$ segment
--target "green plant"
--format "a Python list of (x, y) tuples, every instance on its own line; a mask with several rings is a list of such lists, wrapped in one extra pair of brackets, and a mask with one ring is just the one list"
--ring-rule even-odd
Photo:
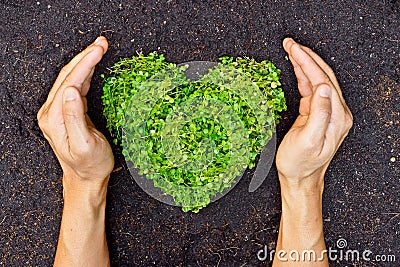
[(256, 157), (271, 137), (280, 118), (278, 113), (286, 109), (285, 98), (280, 86), (279, 77), (280, 71), (269, 61), (259, 62), (246, 58), (221, 57), (219, 65), (212, 69), (198, 81), (189, 81), (185, 75), (185, 67), (178, 67), (174, 64), (166, 62), (165, 57), (154, 52), (147, 55), (140, 54), (129, 59), (123, 59), (112, 67), (108, 77), (103, 76), (105, 82), (103, 100), (107, 126), (114, 137), (114, 143), (124, 145), (123, 153), (127, 161), (131, 161), (147, 178), (153, 181), (154, 185), (173, 197), (176, 203), (182, 205), (184, 211), (198, 211), (210, 203), (212, 197), (230, 187), (245, 167), (254, 168), (256, 161)]
[(136, 93), (142, 82), (144, 82), (158, 72), (164, 69), (175, 66), (175, 64), (166, 62), (165, 57), (161, 54), (154, 52), (146, 56), (142, 54), (140, 54), (129, 59), (123, 59), (118, 62), (109, 70), (109, 74), (106, 79), (104, 73), (100, 76), (106, 81), (103, 88), (104, 92), (102, 99), (103, 100), (104, 110), (103, 112), (107, 120), (107, 127), (114, 138), (114, 144), (120, 144), (122, 135), (122, 129), (124, 126), (124, 121), (125, 111), (127, 108), (127, 100)]

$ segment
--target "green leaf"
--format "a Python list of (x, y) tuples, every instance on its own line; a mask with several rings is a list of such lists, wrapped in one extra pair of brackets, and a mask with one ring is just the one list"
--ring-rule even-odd
[[(155, 186), (173, 197), (176, 203), (182, 205), (182, 210), (197, 212), (208, 205), (213, 197), (227, 188), (231, 187), (239, 173), (232, 162), (250, 168), (255, 167), (257, 156), (275, 131), (274, 127), (280, 120), (279, 112), (286, 110), (286, 102), (279, 80), (280, 70), (271, 62), (266, 60), (258, 62), (253, 59), (224, 56), (219, 59), (220, 64), (206, 75), (206, 79), (191, 83), (184, 76), (184, 68), (177, 68), (175, 64), (167, 62), (162, 54), (154, 52), (147, 55), (139, 54), (130, 58), (122, 59), (109, 69), (108, 74), (100, 74), (104, 84), (102, 100), (104, 107), (103, 113), (107, 120), (107, 127), (110, 131), (116, 144), (127, 143), (122, 152), (127, 161), (131, 161), (141, 174), (146, 174), (147, 179), (152, 180)], [(237, 132), (238, 127), (229, 114), (221, 115), (221, 120), (203, 115), (209, 112), (218, 112), (217, 106), (210, 106), (198, 112), (198, 117), (185, 118), (186, 123), (175, 129), (173, 124), (167, 124), (170, 114), (175, 114), (186, 101), (191, 101), (198, 98), (218, 100), (234, 112), (245, 128), (245, 136)], [(155, 103), (151, 102), (152, 97), (150, 90), (148, 98), (141, 101), (135, 98), (142, 85), (163, 90), (163, 96)], [(177, 136), (180, 144), (163, 144), (163, 130)], [(195, 162), (207, 163), (203, 170), (191, 171), (184, 166), (194, 166)], [(260, 110), (270, 110), (261, 114), (247, 101), (255, 96)], [(146, 109), (149, 104), (153, 104), (144, 125), (140, 124)], [(245, 143), (233, 148), (233, 140), (248, 140), (248, 147), (243, 147)], [(159, 77), (167, 69), (172, 75), (159, 80), (152, 78)], [(222, 84), (228, 84), (237, 88), (244, 88), (239, 92), (234, 92)], [(231, 153), (232, 148), (238, 151), (249, 151), (247, 156)], [(246, 91), (249, 81), (254, 91)], [(129, 108), (130, 101), (135, 101), (136, 107)], [(258, 89), (261, 93), (254, 96), (245, 95), (255, 93)], [(222, 79), (221, 83), (206, 82)], [(173, 154), (168, 154), (170, 149), (175, 149)], [(183, 121), (184, 115), (180, 115), (179, 119)], [(174, 82), (180, 85), (173, 88)], [(127, 133), (123, 136), (123, 130)]]

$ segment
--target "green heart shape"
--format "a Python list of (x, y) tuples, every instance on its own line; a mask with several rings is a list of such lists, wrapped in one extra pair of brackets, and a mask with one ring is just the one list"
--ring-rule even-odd
[(279, 71), (271, 62), (265, 61), (259, 63), (249, 59), (222, 58), (220, 63), (198, 81), (192, 82), (185, 77), (185, 68), (166, 62), (163, 56), (153, 53), (146, 57), (142, 55), (117, 63), (111, 70), (112, 75), (105, 80), (103, 100), (105, 107), (104, 113), (107, 118), (108, 126), (119, 144), (122, 140), (124, 158), (149, 179), (153, 181), (154, 186), (173, 197), (175, 204), (182, 206), (184, 211), (198, 211), (210, 203), (215, 196), (232, 188), (247, 166), (251, 168), (255, 166), (256, 157), (271, 137), (279, 118), (278, 113), (286, 108), (283, 92), (279, 87)]

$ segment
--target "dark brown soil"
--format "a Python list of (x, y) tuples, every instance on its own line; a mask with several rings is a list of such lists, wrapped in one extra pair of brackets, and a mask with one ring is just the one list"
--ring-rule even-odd
[[(179, 63), (194, 60), (214, 60), (223, 55), (243, 56), (272, 60), (282, 71), (282, 81), (289, 108), (278, 128), (278, 142), (282, 139), (296, 117), (299, 97), (293, 72), (280, 44), (284, 37), (289, 36), (315, 49), (335, 70), (355, 119), (354, 126), (332, 163), (327, 175), (324, 203), (324, 214), (327, 245), (336, 249), (336, 239), (345, 238), (349, 249), (370, 250), (375, 254), (395, 255), (398, 262), (332, 261), (332, 266), (400, 266), (400, 148), (399, 98), (400, 92), (400, 2), (395, 0), (375, 1), (175, 1), (47, 1), (0, 1), (0, 266), (51, 266), (55, 251), (62, 207), (61, 169), (50, 147), (41, 134), (36, 121), (36, 113), (45, 100), (51, 86), (62, 66), (99, 35), (105, 35), (110, 40), (110, 49), (96, 71), (89, 97), (90, 114), (98, 128), (106, 134), (101, 102), (102, 87), (99, 75), (121, 57), (130, 56), (139, 51), (146, 53), (155, 50), (165, 54), (168, 60)], [(119, 148), (114, 147), (117, 171), (112, 176), (109, 187), (107, 214), (107, 231), (112, 262), (116, 266), (261, 266), (267, 263), (257, 260), (257, 252), (266, 246), (271, 250), (275, 245), (280, 215), (280, 203), (276, 169), (272, 169), (265, 183), (254, 193), (247, 192), (251, 172), (226, 196), (197, 214), (185, 214), (178, 208), (164, 205), (151, 198), (139, 188), (130, 176)]]

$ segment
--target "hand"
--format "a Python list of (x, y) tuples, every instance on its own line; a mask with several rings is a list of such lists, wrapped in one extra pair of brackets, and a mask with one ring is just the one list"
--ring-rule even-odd
[(284, 138), (278, 149), (276, 161), (281, 185), (282, 213), (276, 250), (285, 252), (296, 251), (301, 255), (305, 251), (313, 251), (320, 260), (313, 262), (301, 260), (295, 262), (288, 259), (287, 254), (283, 255), (276, 254), (274, 259), (273, 266), (328, 266), (328, 258), (325, 253), (326, 249), (323, 232), (322, 207), (322, 194), (324, 186), (324, 174), (330, 162), (352, 125), (352, 115), (344, 100), (337, 80), (331, 68), (316, 54), (310, 49), (294, 42), (291, 38), (286, 38), (283, 43), (284, 48), (288, 53), (298, 80), (298, 86), (301, 96), (299, 111), (299, 115), (294, 124)]
[(90, 82), (96, 65), (108, 49), (108, 41), (103, 37), (99, 37), (95, 42), (78, 55), (67, 65), (62, 69), (50, 92), (47, 100), (38, 113), (39, 125), (54, 151), (64, 172), (63, 182), (64, 196), (64, 206), (60, 231), (54, 266), (110, 266), (105, 230), (105, 212), (107, 185), (109, 177), (114, 165), (114, 160), (111, 148), (105, 137), (96, 129), (87, 114), (87, 107), (86, 96), (90, 86)]
[(278, 150), (276, 161), (281, 183), (281, 185), (297, 188), (303, 186), (309, 189), (323, 189), (323, 177), (330, 162), (352, 125), (353, 117), (343, 98), (339, 84), (331, 68), (315, 53), (310, 49), (297, 43), (292, 39), (288, 38), (283, 41), (284, 48), (289, 55), (298, 81), (298, 88), (302, 97), (300, 102), (299, 115), (292, 127), (284, 138)]
[(45, 137), (49, 142), (59, 161), (64, 172), (64, 176), (63, 180), (64, 190), (71, 188), (75, 188), (80, 190), (93, 189), (107, 185), (108, 178), (113, 168), (114, 160), (111, 148), (105, 137), (96, 129), (87, 114), (87, 106), (86, 95), (89, 89), (92, 76), (96, 65), (108, 49), (108, 41), (103, 37), (99, 37), (95, 42), (78, 55), (67, 65), (62, 69), (49, 94), (47, 100), (39, 111), (37, 116), (40, 127)]

